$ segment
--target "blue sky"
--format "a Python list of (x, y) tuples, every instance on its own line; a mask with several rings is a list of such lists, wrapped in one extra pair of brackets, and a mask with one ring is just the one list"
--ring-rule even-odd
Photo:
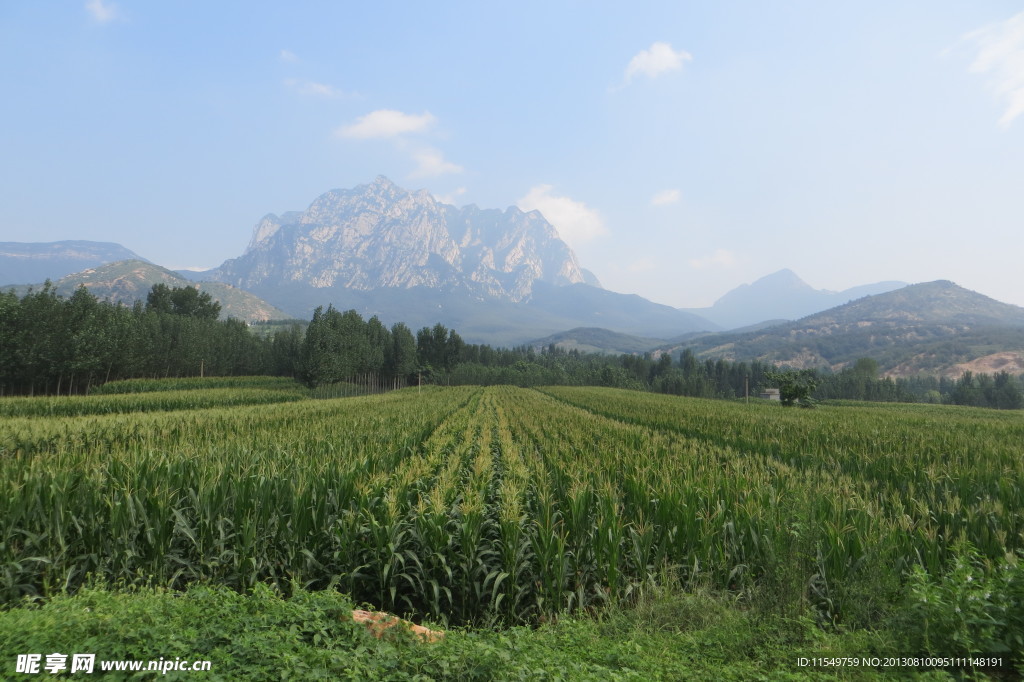
[(111, 240), (168, 267), (211, 267), (241, 253), (263, 214), (303, 209), (323, 191), (367, 183), (380, 173), (409, 189), (425, 188), (450, 203), (541, 209), (606, 287), (678, 306), (707, 306), (730, 288), (787, 267), (817, 288), (839, 289), (874, 281), (947, 279), (1001, 300), (1024, 306), (1024, 10), (1019, 2), (711, 2), (607, 3), (589, 1), (504, 3), (168, 2), (121, 0), (11, 1), (0, 3), (0, 241)]

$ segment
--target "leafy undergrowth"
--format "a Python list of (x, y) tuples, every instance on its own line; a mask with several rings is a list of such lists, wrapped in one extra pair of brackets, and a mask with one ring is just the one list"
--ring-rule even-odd
[(226, 588), (195, 586), (182, 593), (146, 588), (117, 591), (86, 587), (75, 596), (58, 596), (41, 605), (28, 604), (0, 612), (0, 678), (15, 678), (17, 654), (52, 654), (93, 653), (100, 660), (210, 660), (210, 672), (108, 673), (102, 679), (277, 680), (664, 680), (954, 679), (943, 671), (880, 671), (860, 669), (826, 672), (797, 666), (798, 657), (869, 655), (883, 646), (875, 634), (825, 634), (807, 620), (764, 616), (739, 607), (731, 597), (653, 589), (628, 608), (610, 609), (597, 616), (562, 616), (535, 629), (519, 627), (502, 630), (451, 630), (440, 643), (427, 644), (395, 628), (380, 641), (351, 619), (351, 600), (331, 591), (310, 592), (297, 588), (287, 600), (263, 585), (243, 596)]

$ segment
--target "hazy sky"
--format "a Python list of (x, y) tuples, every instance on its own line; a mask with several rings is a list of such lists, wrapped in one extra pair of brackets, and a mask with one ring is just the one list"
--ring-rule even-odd
[(0, 9), (0, 241), (96, 240), (117, 242), (166, 267), (210, 267), (241, 254), (262, 215), (303, 209), (324, 191), (365, 184), (381, 173), (407, 189), (425, 188), (450, 203), (540, 209), (607, 288), (678, 306), (706, 306), (735, 286), (788, 266), (814, 287), (838, 289), (878, 280), (949, 280), (1004, 301), (1024, 305), (1024, 6), (1011, 1), (803, 2), (557, 2), (291, 2), (287, 3), (106, 0), (43, 2), (5, 0)]

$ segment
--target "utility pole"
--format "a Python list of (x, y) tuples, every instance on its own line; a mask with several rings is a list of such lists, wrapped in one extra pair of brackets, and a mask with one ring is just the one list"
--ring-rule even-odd
[(749, 404), (749, 375), (745, 375), (745, 398), (746, 404), (750, 405)]

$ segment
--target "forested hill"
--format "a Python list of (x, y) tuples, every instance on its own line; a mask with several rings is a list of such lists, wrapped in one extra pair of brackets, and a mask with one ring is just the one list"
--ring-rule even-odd
[(865, 322), (873, 326), (908, 324), (934, 324), (957, 325), (962, 327), (995, 326), (1024, 327), (1024, 308), (1002, 302), (964, 288), (946, 280), (912, 285), (893, 291), (860, 299), (804, 318), (793, 324), (793, 328), (820, 328), (828, 326), (844, 331), (852, 326), (864, 326)]
[(862, 285), (841, 291), (831, 291), (813, 288), (790, 270), (784, 269), (761, 278), (750, 284), (744, 284), (726, 293), (709, 308), (692, 309), (688, 311), (702, 316), (729, 330), (738, 331), (740, 327), (758, 324), (770, 319), (795, 320), (866, 296), (883, 293), (908, 286), (905, 282), (888, 281)]
[(553, 344), (565, 350), (578, 350), (584, 352), (613, 353), (643, 353), (651, 351), (666, 344), (666, 340), (646, 337), (634, 336), (611, 331), (607, 329), (590, 327), (580, 327), (529, 342), (532, 347), (546, 347)]
[[(177, 273), (162, 267), (136, 259), (128, 259), (102, 265), (71, 274), (61, 278), (54, 283), (54, 290), (59, 296), (70, 297), (79, 286), (84, 286), (98, 299), (130, 306), (137, 301), (145, 302), (148, 293), (155, 284), (163, 284), (169, 287), (195, 287), (211, 296), (221, 307), (221, 318), (231, 317), (247, 321), (259, 321), (287, 319), (292, 316), (250, 293), (221, 282), (191, 282)], [(22, 294), (28, 289), (25, 285), (13, 288)], [(33, 286), (38, 289), (42, 284)]]
[[(465, 343), (457, 332), (438, 323), (415, 332), (401, 322), (387, 327), (376, 316), (366, 320), (355, 311), (317, 308), (309, 324), (276, 325), (264, 334), (255, 334), (246, 323), (235, 319), (217, 320), (221, 306), (206, 293), (191, 287), (170, 288), (160, 283), (152, 288), (145, 301), (130, 308), (98, 300), (83, 286), (65, 300), (48, 287), (20, 296), (11, 291), (0, 293), (0, 395), (25, 394), (82, 393), (99, 384), (118, 379), (138, 378), (267, 375), (294, 377), (314, 389), (355, 383), (367, 387), (398, 387), (413, 381), (446, 384), (584, 385), (618, 387), (711, 398), (737, 398), (770, 387), (778, 376), (772, 363), (700, 360), (687, 349), (678, 360), (668, 353), (607, 355), (563, 350), (553, 343), (539, 351), (530, 345), (508, 349)], [(958, 382), (933, 378), (906, 380), (878, 379), (876, 362), (866, 358), (836, 374), (812, 372), (820, 397), (900, 401), (926, 400), (1009, 408), (1021, 408), (1021, 380), (1002, 371), (994, 376), (965, 374)]]
[(127, 259), (145, 260), (139, 255), (117, 243), (80, 240), (41, 243), (37, 242), (0, 242), (0, 286), (13, 285), (56, 280), (69, 274), (108, 263)]
[(896, 376), (910, 376), (922, 373), (959, 376), (957, 366), (997, 353), (1024, 353), (1024, 308), (999, 302), (946, 281), (935, 281), (863, 298), (799, 320), (745, 333), (710, 334), (676, 345), (675, 352), (688, 347), (700, 357), (750, 360), (754, 359), (797, 367), (828, 367), (838, 371), (864, 356), (874, 359), (884, 373)]

